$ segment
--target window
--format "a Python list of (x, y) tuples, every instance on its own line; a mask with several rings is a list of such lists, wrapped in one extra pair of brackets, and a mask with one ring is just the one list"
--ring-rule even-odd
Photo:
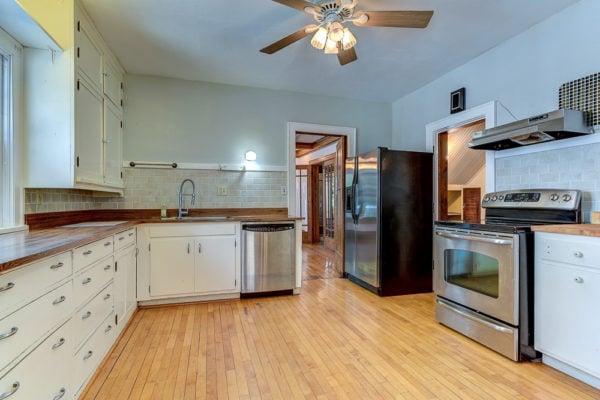
[(22, 47), (0, 28), (0, 234), (13, 230), (22, 224), (23, 220), (22, 211), (21, 186), (20, 177), (16, 162), (19, 146), (18, 147), (19, 138), (21, 102), (21, 75), (22, 64), (21, 59)]

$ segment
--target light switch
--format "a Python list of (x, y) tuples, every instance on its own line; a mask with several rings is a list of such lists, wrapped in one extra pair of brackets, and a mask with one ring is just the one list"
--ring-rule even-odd
[(227, 194), (227, 187), (225, 186), (218, 186), (217, 189), (217, 195), (222, 196), (228, 195)]

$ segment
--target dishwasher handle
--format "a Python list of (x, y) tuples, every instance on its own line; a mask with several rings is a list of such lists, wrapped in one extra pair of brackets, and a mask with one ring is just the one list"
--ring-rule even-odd
[(266, 223), (266, 224), (242, 224), (242, 230), (253, 232), (278, 232), (291, 230), (295, 229), (295, 224), (291, 223), (287, 224), (271, 224)]

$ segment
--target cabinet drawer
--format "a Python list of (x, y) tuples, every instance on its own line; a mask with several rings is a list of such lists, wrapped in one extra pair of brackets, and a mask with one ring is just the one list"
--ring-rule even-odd
[(201, 222), (203, 223), (165, 224), (150, 225), (149, 230), (149, 234), (151, 238), (160, 237), (173, 237), (215, 235), (232, 235), (236, 233), (236, 227), (240, 224), (233, 222)]
[(72, 362), (73, 366), (73, 374), (74, 384), (78, 391), (79, 391), (98, 366), (116, 339), (115, 334), (114, 313), (111, 313), (101, 324), (92, 335), (76, 353)]
[(72, 272), (72, 252), (66, 252), (61, 254), (38, 261), (13, 271), (0, 275), (0, 319), (13, 312), (19, 307), (25, 304), (30, 300), (40, 296), (45, 289), (71, 276)]
[(536, 233), (536, 240), (537, 256), (543, 259), (557, 262), (568, 263), (573, 265), (595, 267), (600, 268), (600, 239), (585, 237), (578, 237), (570, 235), (548, 235)]
[(113, 284), (110, 284), (80, 309), (74, 313), (72, 320), (73, 331), (75, 336), (74, 344), (78, 347), (83, 340), (88, 337), (107, 315), (113, 311), (113, 305), (114, 289)]
[(114, 248), (115, 252), (132, 244), (136, 242), (136, 228), (131, 228), (131, 229), (118, 233), (114, 235)]
[(111, 236), (106, 238), (89, 244), (75, 249), (73, 252), (73, 257), (74, 273), (84, 268), (94, 262), (99, 260), (113, 252), (113, 237)]
[(6, 399), (15, 400), (48, 399), (66, 399), (73, 398), (74, 392), (72, 388), (71, 371), (69, 362), (72, 358), (69, 331), (66, 323), (49, 337), (10, 372), (0, 379), (0, 393), (15, 392)]
[(0, 341), (0, 369), (3, 368), (47, 332), (73, 312), (74, 304), (72, 281), (68, 282), (43, 296), (1, 320), (0, 321), (0, 337), (4, 337)]
[(78, 305), (82, 304), (92, 297), (114, 277), (114, 264), (113, 257), (109, 256), (97, 262), (74, 277), (73, 281), (76, 304)]

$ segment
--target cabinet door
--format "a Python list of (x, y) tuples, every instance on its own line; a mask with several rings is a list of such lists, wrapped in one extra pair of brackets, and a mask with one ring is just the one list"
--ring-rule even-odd
[(80, 18), (77, 22), (77, 27), (76, 37), (77, 41), (76, 56), (76, 64), (78, 71), (94, 88), (98, 92), (102, 93), (102, 67), (103, 69), (102, 52), (99, 46), (97, 46), (92, 38), (92, 26), (86, 19)]
[(104, 182), (109, 185), (114, 186), (123, 186), (121, 174), (122, 154), (122, 139), (121, 114), (110, 102), (105, 100), (104, 105)]
[(236, 242), (234, 236), (197, 237), (195, 244), (196, 260), (196, 280), (195, 284), (196, 292), (200, 293), (226, 291), (234, 290), (236, 287)]
[(195, 274), (194, 265), (194, 241), (187, 238), (174, 237), (176, 238), (157, 238), (151, 239), (150, 246), (150, 297), (186, 294), (194, 294), (194, 278)]
[(535, 347), (542, 352), (594, 375), (600, 377), (600, 348), (596, 345), (598, 341), (597, 337), (600, 330), (600, 322), (596, 308), (600, 301), (600, 270), (566, 265), (543, 261), (536, 264), (535, 334)]
[(104, 62), (104, 76), (103, 87), (105, 96), (116, 106), (121, 109), (121, 86), (122, 78), (119, 72), (110, 63)]
[(136, 303), (136, 267), (135, 246), (130, 246), (117, 254), (115, 258), (115, 296), (114, 301), (117, 318), (117, 326), (119, 331), (125, 326), (129, 318), (135, 309)]
[(103, 99), (96, 94), (83, 79), (79, 79), (76, 84), (75, 123), (75, 139), (76, 157), (75, 180), (78, 183), (84, 183), (103, 184), (103, 139), (102, 125), (103, 123)]

